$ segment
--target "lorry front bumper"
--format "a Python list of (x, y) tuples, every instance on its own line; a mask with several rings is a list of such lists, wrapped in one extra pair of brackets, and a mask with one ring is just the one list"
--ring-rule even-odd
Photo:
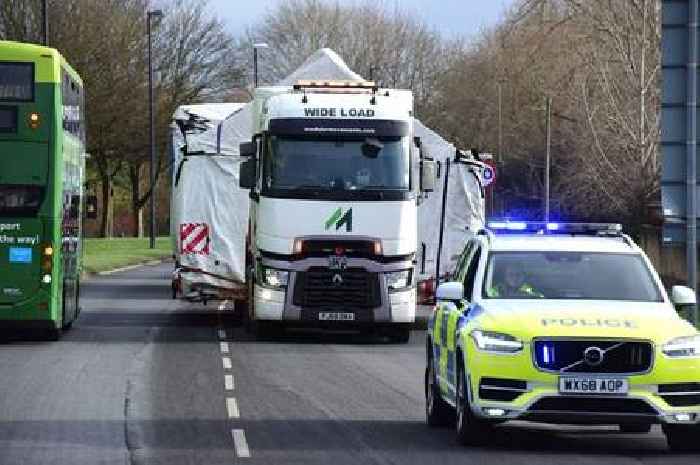
[[(283, 288), (271, 288), (255, 284), (255, 307), (256, 319), (296, 322), (306, 325), (314, 325), (387, 324), (411, 324), (415, 321), (416, 309), (416, 290), (414, 286), (398, 291), (389, 291), (383, 273), (411, 269), (414, 265), (408, 260), (389, 263), (382, 263), (368, 259), (350, 258), (344, 270), (329, 270), (327, 258), (312, 258), (289, 262), (263, 258), (263, 266), (290, 271), (287, 286)], [(319, 317), (323, 313), (353, 314), (353, 319), (348, 321), (325, 322)]]
[(495, 421), (522, 420), (560, 424), (614, 424), (637, 423), (682, 424), (700, 424), (700, 359), (670, 359), (657, 352), (653, 367), (648, 373), (635, 375), (597, 374), (579, 374), (584, 377), (626, 378), (629, 384), (629, 391), (625, 394), (616, 395), (600, 394), (562, 394), (559, 389), (559, 374), (540, 371), (534, 367), (528, 347), (521, 353), (513, 355), (487, 353), (476, 350), (472, 352), (468, 365), (468, 376), (472, 412), (478, 417)]

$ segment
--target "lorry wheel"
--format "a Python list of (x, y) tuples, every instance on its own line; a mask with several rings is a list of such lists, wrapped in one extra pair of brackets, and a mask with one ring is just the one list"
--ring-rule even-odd
[(457, 375), (456, 398), (456, 425), (457, 441), (462, 445), (473, 446), (482, 445), (488, 442), (489, 433), (492, 431), (492, 425), (487, 422), (476, 417), (471, 409), (466, 382), (466, 377), (462, 358), (460, 355), (457, 359)]
[(426, 409), (426, 420), (428, 425), (432, 427), (443, 427), (449, 425), (451, 420), (454, 416), (451, 408), (441, 397), (434, 370), (434, 364), (431, 357), (425, 370), (425, 387)]
[(281, 335), (283, 331), (281, 327), (277, 322), (269, 321), (254, 321), (254, 332), (257, 340), (268, 340), (275, 339)]
[(409, 342), (410, 338), (410, 328), (400, 326), (393, 329), (390, 334), (390, 339), (394, 342), (400, 344), (405, 344)]
[(666, 437), (669, 448), (675, 452), (700, 452), (700, 441), (697, 440), (700, 436), (700, 425), (675, 425), (663, 425), (663, 431)]

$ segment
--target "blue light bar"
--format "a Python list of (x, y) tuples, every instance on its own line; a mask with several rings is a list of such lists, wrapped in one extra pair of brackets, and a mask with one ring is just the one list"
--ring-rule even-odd
[(497, 220), (488, 222), (488, 228), (495, 232), (508, 233), (527, 233), (550, 234), (559, 234), (614, 235), (618, 235), (622, 233), (622, 227), (620, 224), (608, 223), (588, 223), (530, 222), (503, 220)]

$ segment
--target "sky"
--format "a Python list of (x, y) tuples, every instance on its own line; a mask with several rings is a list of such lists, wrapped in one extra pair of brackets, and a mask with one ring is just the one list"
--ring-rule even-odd
[[(447, 37), (463, 36), (468, 38), (483, 28), (495, 24), (501, 16), (504, 10), (513, 4), (515, 0), (384, 0), (385, 4), (393, 7), (395, 2), (400, 8), (410, 11)], [(257, 18), (274, 8), (280, 0), (209, 0), (209, 4), (219, 17), (228, 24), (231, 32), (236, 35), (244, 31), (246, 27), (255, 23)]]

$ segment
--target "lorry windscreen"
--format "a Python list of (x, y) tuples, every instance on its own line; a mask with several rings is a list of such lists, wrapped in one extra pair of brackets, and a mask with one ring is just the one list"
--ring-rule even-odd
[(40, 209), (43, 197), (43, 188), (39, 186), (23, 185), (14, 185), (0, 184), (0, 217), (20, 217), (35, 216)]
[(375, 137), (344, 139), (325, 138), (321, 137), (268, 136), (265, 156), (264, 171), (265, 186), (268, 190), (281, 191), (307, 190), (326, 191), (408, 191), (410, 187), (409, 143), (407, 137)]

